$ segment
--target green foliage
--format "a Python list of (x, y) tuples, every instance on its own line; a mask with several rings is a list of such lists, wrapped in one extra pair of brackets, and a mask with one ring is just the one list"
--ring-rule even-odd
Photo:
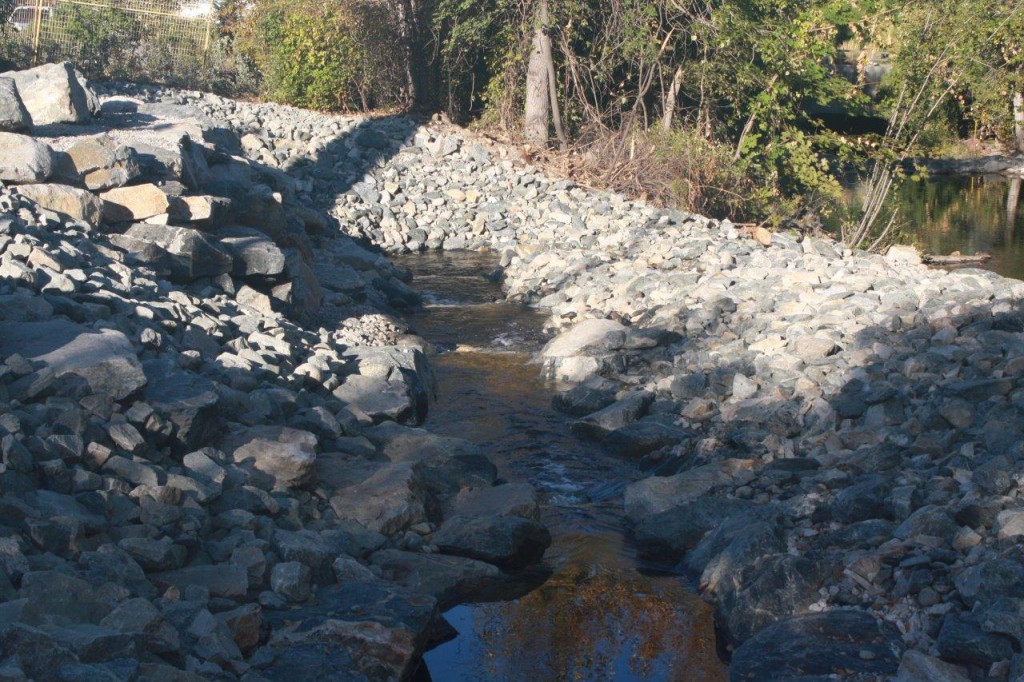
[(265, 0), (258, 3), (246, 19), (246, 25), (238, 35), (238, 47), (257, 67), (263, 75), (263, 95), (272, 100), (319, 110), (353, 110), (404, 104), (408, 94), (404, 90), (398, 38), (386, 16), (386, 8), (378, 4), (358, 1), (327, 3), (304, 0), (293, 2), (282, 0)]
[(44, 35), (62, 34), (61, 43), (49, 42), (40, 46), (45, 62), (66, 57), (64, 51), (69, 44), (75, 46), (73, 60), (78, 68), (88, 77), (94, 79), (114, 80), (127, 79), (140, 70), (136, 45), (139, 28), (133, 15), (114, 7), (95, 7), (60, 3), (43, 21), (53, 27), (59, 27), (59, 31), (50, 32), (45, 30)]

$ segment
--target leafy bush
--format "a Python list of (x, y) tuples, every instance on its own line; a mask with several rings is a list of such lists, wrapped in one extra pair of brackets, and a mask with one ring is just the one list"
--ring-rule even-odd
[(55, 10), (44, 19), (43, 35), (62, 35), (60, 42), (50, 40), (40, 46), (43, 61), (53, 61), (70, 58), (87, 77), (98, 80), (118, 80), (131, 78), (139, 72), (139, 51), (136, 46), (136, 38), (140, 33), (136, 18), (123, 10), (111, 7), (96, 7), (60, 3)]
[(264, 77), (263, 95), (272, 100), (318, 110), (355, 110), (408, 104), (408, 94), (399, 36), (395, 32), (393, 19), (383, 4), (356, 0), (328, 3), (312, 1), (263, 0), (257, 3), (244, 18), (236, 33), (237, 48), (255, 64)]

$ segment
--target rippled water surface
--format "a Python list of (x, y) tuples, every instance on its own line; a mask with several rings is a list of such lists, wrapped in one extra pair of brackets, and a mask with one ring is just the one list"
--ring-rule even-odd
[(710, 609), (676, 576), (639, 570), (623, 526), (622, 492), (626, 484), (640, 475), (634, 466), (593, 444), (576, 439), (568, 429), (568, 419), (549, 407), (554, 388), (542, 380), (530, 357), (543, 343), (544, 312), (501, 301), (500, 286), (484, 277), (496, 264), (495, 254), (449, 252), (401, 257), (397, 261), (414, 272), (414, 285), (429, 303), (409, 319), (416, 332), (440, 348), (432, 363), (438, 380), (438, 396), (426, 423), (433, 432), (464, 438), (481, 444), (507, 481), (528, 481), (543, 494), (543, 519), (553, 534), (553, 544), (544, 558), (551, 575), (538, 589), (510, 602), (459, 605), (445, 615), (459, 636), (425, 654), (432, 680), (725, 680), (725, 671), (715, 654)]

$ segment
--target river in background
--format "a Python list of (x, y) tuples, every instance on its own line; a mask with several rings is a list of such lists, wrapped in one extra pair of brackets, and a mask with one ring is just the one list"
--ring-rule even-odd
[[(918, 181), (907, 181), (892, 194), (890, 204), (899, 208), (898, 223), (902, 226), (898, 241), (916, 246), (925, 254), (948, 255), (957, 251), (964, 255), (987, 253), (992, 255), (992, 260), (979, 264), (969, 264), (964, 267), (981, 267), (1015, 279), (1024, 279), (1024, 207), (1020, 207), (1021, 181), (996, 175), (986, 176), (941, 176)], [(852, 208), (858, 207), (861, 190), (855, 185), (846, 191), (848, 203)]]
[(526, 595), (510, 601), (459, 605), (444, 615), (459, 635), (424, 656), (432, 682), (475, 680), (501, 681), (596, 680), (725, 680), (725, 666), (717, 659), (710, 607), (694, 594), (682, 577), (640, 562), (627, 539), (622, 502), (624, 486), (642, 475), (636, 466), (593, 443), (579, 440), (569, 430), (569, 419), (550, 408), (554, 387), (543, 379), (531, 356), (543, 345), (545, 312), (503, 301), (500, 285), (484, 277), (497, 263), (494, 253), (436, 252), (394, 259), (414, 273), (413, 286), (425, 296), (426, 306), (408, 316), (412, 328), (438, 348), (431, 362), (437, 378), (437, 401), (431, 405), (426, 427), (436, 433), (463, 438), (479, 444), (508, 482), (530, 482), (542, 495), (542, 517), (554, 540), (543, 561), (551, 576)]

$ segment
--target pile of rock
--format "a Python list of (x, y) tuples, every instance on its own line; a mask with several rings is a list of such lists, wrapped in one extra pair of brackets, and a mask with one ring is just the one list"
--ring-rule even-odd
[[(1019, 554), (1024, 370), (1024, 285), (980, 271), (933, 272), (898, 250), (889, 259), (852, 252), (828, 240), (782, 234), (749, 239), (730, 223), (666, 210), (557, 181), (512, 161), (505, 150), (441, 126), (409, 130), (400, 119), (361, 124), (338, 146), (319, 136), (313, 115), (295, 113), (289, 131), (262, 127), (268, 111), (191, 95), (183, 97), (209, 115), (232, 116), (264, 158), (307, 178), (346, 230), (390, 250), (491, 247), (500, 253), (509, 296), (550, 308), (554, 328), (577, 326), (547, 349), (546, 372), (576, 385), (555, 402), (579, 420), (578, 433), (603, 440), (659, 475), (630, 487), (625, 502), (645, 551), (663, 560), (680, 561), (715, 602), (726, 645), (737, 650), (734, 677), (749, 680), (794, 672), (892, 674), (902, 665), (905, 679), (1019, 678), (1023, 671), (1021, 622), (1023, 562)], [(851, 655), (811, 657), (843, 630), (855, 644)], [(358, 138), (376, 150), (360, 167), (346, 162)], [(781, 657), (767, 653), (792, 639)]]
[[(54, 65), (0, 79), (21, 132), (0, 132), (0, 657), (3, 679), (76, 680), (302, 679), (402, 679), (411, 674), (444, 606), (507, 582), (506, 573), (538, 560), (550, 541), (546, 529), (522, 509), (522, 490), (495, 486), (496, 469), (474, 446), (414, 428), (423, 418), (433, 386), (422, 343), (392, 313), (418, 300), (402, 281), (408, 275), (340, 233), (334, 219), (311, 207), (311, 182), (245, 156), (242, 138), (190, 108), (123, 98), (98, 100), (69, 65)], [(62, 93), (65, 118), (49, 117), (41, 90)], [(350, 153), (372, 157), (377, 147), (355, 145)]]

